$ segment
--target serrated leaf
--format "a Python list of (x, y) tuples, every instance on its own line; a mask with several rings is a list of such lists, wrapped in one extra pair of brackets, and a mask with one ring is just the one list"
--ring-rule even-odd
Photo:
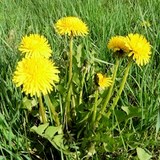
[(62, 149), (65, 154), (69, 154), (71, 152), (68, 151), (68, 147), (66, 146), (64, 146), (63, 141), (63, 135), (59, 135), (55, 136), (56, 137), (52, 140), (48, 139), (50, 142), (56, 149), (61, 151)]
[(32, 132), (36, 132), (38, 127), (36, 126), (34, 126), (30, 128), (31, 133)]
[(22, 101), (23, 101), (23, 107), (22, 105), (23, 108), (29, 110), (27, 111), (32, 111), (32, 108), (37, 105), (38, 102), (34, 99), (31, 100), (26, 97), (24, 97)]
[[(43, 124), (39, 126), (38, 127), (34, 126), (30, 129), (32, 132), (36, 132), (36, 133), (44, 138), (46, 138), (56, 149), (60, 151), (61, 151), (62, 149), (65, 154), (71, 153), (67, 150), (67, 148), (68, 147), (64, 146), (63, 141), (63, 136), (62, 125), (58, 126), (59, 127), (51, 126), (48, 127), (49, 123), (45, 123), (47, 124)], [(58, 135), (55, 135), (56, 134)]]
[(48, 139), (53, 146), (58, 150), (60, 150), (55, 143), (55, 142), (49, 139)]
[(36, 132), (37, 134), (42, 135), (42, 134), (48, 126), (49, 124), (50, 123), (46, 123), (44, 124), (37, 126), (39, 127), (34, 126), (30, 129), (32, 132)]
[(63, 135), (58, 135), (54, 136), (54, 139), (53, 140), (57, 146), (61, 148), (63, 145)]
[(149, 154), (143, 149), (139, 147), (136, 148), (136, 149), (138, 157), (140, 160), (150, 160), (152, 156)]
[(123, 111), (125, 111), (128, 116), (130, 112), (129, 107), (123, 106), (121, 107)]
[[(115, 112), (119, 123), (126, 120), (126, 113), (125, 112), (121, 110), (116, 110), (115, 108)], [(107, 114), (106, 117), (108, 117)]]
[(129, 106), (122, 106), (122, 108), (121, 106), (122, 110), (126, 112), (127, 116), (127, 118), (137, 117), (141, 117), (141, 112), (140, 108), (135, 107), (131, 106), (127, 107)]
[(49, 126), (49, 123), (44, 123), (46, 124), (39, 125), (37, 129), (37, 132), (38, 134), (42, 134), (47, 127)]
[(47, 136), (52, 139), (57, 132), (58, 132), (60, 128), (58, 127), (50, 126), (46, 129), (45, 134), (45, 136)]

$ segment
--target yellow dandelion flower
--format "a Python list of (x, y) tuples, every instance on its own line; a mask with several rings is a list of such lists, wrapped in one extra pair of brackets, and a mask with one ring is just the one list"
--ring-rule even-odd
[(96, 81), (98, 82), (96, 82), (100, 88), (102, 88), (109, 87), (112, 83), (112, 79), (110, 77), (106, 77), (100, 73), (97, 73), (96, 76)]
[(113, 50), (113, 52), (115, 52), (124, 53), (125, 51), (125, 53), (129, 51), (129, 49), (126, 45), (126, 38), (122, 36), (115, 36), (113, 37), (109, 40), (108, 45), (107, 45), (109, 49)]
[(68, 34), (69, 36), (73, 35), (74, 36), (86, 36), (84, 35), (88, 34), (88, 28), (86, 24), (80, 19), (76, 17), (64, 17), (60, 19), (59, 19), (55, 25), (55, 28), (58, 34), (63, 35)]
[(19, 48), (18, 48), (21, 52), (26, 54), (26, 57), (32, 57), (30, 56), (37, 57), (42, 56), (46, 58), (49, 58), (51, 55), (52, 51), (50, 45), (49, 46), (48, 41), (44, 36), (37, 34), (30, 34), (29, 36), (25, 36), (23, 37), (21, 42)]
[(131, 55), (137, 64), (142, 66), (148, 63), (150, 58), (151, 52), (151, 46), (149, 42), (148, 42), (144, 36), (137, 34), (130, 34), (126, 37), (127, 39), (127, 44), (130, 50), (129, 54), (127, 55), (131, 57)]
[(58, 75), (59, 71), (52, 61), (43, 57), (25, 57), (27, 58), (23, 58), (18, 64), (15, 73), (14, 71), (13, 81), (16, 85), (17, 87), (22, 86), (22, 92), (25, 92), (26, 95), (30, 94), (31, 96), (35, 95), (39, 97), (41, 94), (45, 95), (51, 92), (53, 88), (54, 85), (55, 87), (55, 82), (57, 82), (59, 81), (59, 77)]

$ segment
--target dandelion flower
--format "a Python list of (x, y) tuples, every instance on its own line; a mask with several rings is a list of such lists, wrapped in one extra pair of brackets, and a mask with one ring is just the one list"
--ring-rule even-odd
[(128, 52), (129, 50), (129, 49), (126, 45), (126, 38), (122, 36), (115, 36), (113, 37), (109, 40), (108, 45), (107, 45), (109, 49), (113, 50), (113, 52), (124, 53)]
[(130, 50), (129, 54), (127, 55), (134, 58), (133, 59), (137, 64), (142, 66), (148, 63), (150, 58), (151, 52), (151, 46), (149, 42), (147, 42), (146, 38), (144, 36), (137, 34), (130, 34), (126, 37), (127, 39), (127, 44)]
[(102, 88), (109, 87), (112, 83), (112, 79), (110, 77), (106, 77), (100, 73), (97, 73), (96, 76), (96, 82), (100, 88)]
[(22, 92), (25, 92), (26, 95), (30, 94), (31, 96), (35, 95), (39, 97), (41, 94), (45, 95), (51, 92), (55, 83), (59, 81), (59, 77), (58, 75), (59, 71), (52, 61), (43, 57), (25, 57), (27, 58), (23, 58), (18, 64), (15, 73), (14, 71), (13, 81), (16, 85), (17, 87), (22, 86)]
[(73, 35), (74, 36), (86, 36), (84, 35), (88, 34), (88, 28), (86, 24), (80, 19), (76, 17), (64, 17), (60, 19), (59, 19), (55, 25), (55, 28), (58, 34), (63, 35), (68, 34), (69, 36)]
[(46, 58), (49, 58), (51, 55), (52, 51), (50, 45), (49, 46), (48, 41), (44, 36), (37, 34), (30, 34), (29, 36), (25, 36), (23, 37), (20, 45), (18, 49), (20, 50), (18, 51), (22, 51), (21, 52), (26, 54), (26, 57), (32, 57), (30, 56), (37, 57), (42, 56)]

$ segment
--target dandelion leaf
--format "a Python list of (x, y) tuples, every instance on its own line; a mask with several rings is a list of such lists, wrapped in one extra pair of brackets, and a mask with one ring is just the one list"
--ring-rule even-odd
[(145, 150), (139, 147), (138, 146), (136, 150), (137, 152), (138, 158), (141, 160), (150, 160), (152, 156), (145, 151)]
[(43, 124), (38, 126), (39, 127), (33, 126), (31, 129), (32, 132), (36, 132), (37, 134), (42, 135), (46, 128), (48, 127), (49, 123), (47, 123)]
[(61, 127), (63, 126), (54, 127), (56, 126), (49, 126), (46, 130), (44, 135), (47, 137), (51, 138), (52, 139), (57, 132), (61, 132), (60, 133), (62, 132), (62, 128)]

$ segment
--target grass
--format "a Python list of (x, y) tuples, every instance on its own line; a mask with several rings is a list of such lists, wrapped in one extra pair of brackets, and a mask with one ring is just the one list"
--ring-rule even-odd
[[(19, 89), (15, 88), (12, 82), (12, 76), (16, 65), (20, 57), (17, 48), (23, 35), (31, 33), (37, 33), (45, 35), (48, 39), (54, 52), (53, 57), (59, 67), (62, 67), (63, 60), (68, 49), (66, 40), (56, 34), (53, 25), (60, 17), (72, 15), (80, 17), (89, 27), (90, 33), (85, 39), (76, 39), (74, 48), (79, 47), (79, 42), (82, 46), (82, 53), (86, 59), (92, 61), (92, 66), (96, 71), (100, 70), (104, 72), (111, 72), (114, 60), (109, 52), (106, 45), (111, 36), (116, 35), (126, 35), (130, 32), (144, 34), (152, 46), (152, 56), (149, 64), (141, 68), (135, 65), (131, 68), (129, 77), (119, 102), (117, 108), (111, 118), (112, 122), (108, 122), (104, 117), (101, 121), (107, 124), (105, 129), (103, 125), (98, 129), (102, 131), (94, 137), (94, 140), (100, 144), (95, 155), (92, 159), (139, 159), (135, 148), (140, 147), (146, 150), (152, 156), (152, 160), (160, 158), (159, 146), (159, 135), (160, 119), (159, 115), (160, 89), (160, 75), (159, 71), (160, 67), (159, 63), (160, 57), (159, 52), (160, 48), (159, 41), (160, 37), (159, 32), (160, 28), (159, 21), (160, 15), (159, 11), (160, 3), (156, 0), (136, 0), (134, 1), (128, 0), (54, 0), (36, 1), (30, 0), (2, 0), (0, 3), (0, 69), (0, 134), (0, 159), (4, 160), (13, 159), (55, 159), (58, 157), (64, 158), (47, 142), (42, 137), (36, 141), (37, 136), (29, 131), (32, 126), (36, 123), (36, 117), (29, 114), (26, 110), (22, 109), (22, 95)], [(132, 106), (134, 106), (132, 114), (126, 118), (124, 113)], [(118, 76), (123, 77), (123, 69), (124, 61), (118, 73)], [(150, 27), (140, 25), (144, 21), (149, 21), (151, 25)], [(79, 141), (82, 145), (82, 149), (85, 153), (85, 143)], [(73, 143), (72, 148), (76, 150), (79, 145)], [(87, 91), (92, 92), (91, 86), (87, 86)], [(110, 64), (101, 63), (100, 59)], [(88, 59), (93, 56), (98, 60), (92, 59)], [(71, 136), (69, 134), (65, 136)], [(85, 138), (83, 141), (87, 141)]]

